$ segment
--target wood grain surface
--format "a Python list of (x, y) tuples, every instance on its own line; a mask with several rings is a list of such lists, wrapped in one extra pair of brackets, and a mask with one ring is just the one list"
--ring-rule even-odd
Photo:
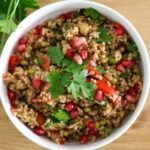
[[(150, 97), (149, 97), (143, 111), (142, 112), (140, 116), (134, 124), (125, 134), (115, 141), (107, 146), (106, 146), (100, 149), (103, 150), (150, 150), (150, 115), (149, 117), (150, 111)], [(102, 3), (116, 10), (122, 14), (131, 21), (138, 30), (142, 36), (146, 44), (149, 51), (150, 53), (150, 0), (142, 0), (144, 1), (138, 0), (94, 0), (100, 3)], [(0, 150), (44, 150), (43, 148), (33, 143), (23, 136), (12, 124), (6, 115), (3, 109), (1, 103), (0, 105)], [(49, 3), (55, 2), (57, 0), (38, 0), (40, 1), (40, 5), (43, 6)]]

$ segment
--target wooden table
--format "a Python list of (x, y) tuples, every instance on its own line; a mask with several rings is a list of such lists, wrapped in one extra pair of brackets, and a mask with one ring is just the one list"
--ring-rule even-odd
[[(133, 23), (140, 33), (145, 41), (146, 44), (149, 51), (150, 45), (150, 0), (142, 0), (144, 1), (138, 0), (94, 0), (96, 1), (104, 4), (116, 10), (122, 14), (126, 17)], [(139, 118), (137, 120), (131, 128), (122, 136), (119, 139), (105, 147), (101, 149), (104, 150), (150, 150), (150, 119), (149, 115), (150, 111), (150, 101), (147, 101), (147, 102), (143, 111)], [(44, 149), (33, 143), (26, 138), (13, 126), (8, 118), (5, 113), (0, 103), (0, 150), (44, 150)], [(57, 0), (40, 0), (40, 2), (41, 6), (46, 5), (45, 4), (53, 2)]]

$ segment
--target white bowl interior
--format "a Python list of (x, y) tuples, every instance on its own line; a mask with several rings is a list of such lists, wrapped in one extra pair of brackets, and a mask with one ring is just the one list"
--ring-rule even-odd
[[(30, 15), (24, 20), (20, 23), (16, 31), (17, 32), (12, 33), (5, 45), (3, 52), (1, 56), (0, 73), (0, 94), (3, 106), (6, 112), (10, 119), (17, 128), (23, 134), (32, 141), (46, 148), (50, 149), (73, 150), (84, 149), (82, 150), (95, 149), (101, 147), (113, 141), (123, 134), (135, 121), (139, 115), (145, 103), (147, 97), (150, 84), (150, 79), (149, 77), (150, 75), (149, 60), (147, 51), (143, 41), (138, 33), (131, 23), (121, 15), (112, 9), (100, 4), (93, 2), (77, 0), (75, 1), (68, 1), (56, 2), (58, 3), (48, 5), (36, 11)], [(13, 51), (12, 51), (16, 44), (19, 38), (27, 32), (32, 28), (41, 23), (51, 18), (53, 18), (63, 13), (64, 13), (78, 9), (82, 8), (86, 8), (88, 7), (92, 7), (96, 9), (102, 14), (113, 20), (121, 23), (127, 30), (130, 34), (133, 39), (136, 43), (138, 47), (141, 57), (141, 67), (143, 74), (144, 79), (143, 80), (143, 90), (138, 103), (137, 106), (136, 110), (126, 118), (123, 122), (122, 126), (118, 128), (108, 137), (104, 139), (95, 141), (96, 142), (85, 144), (86, 145), (81, 145), (77, 143), (73, 143), (64, 145), (60, 145), (62, 146), (56, 144), (50, 140), (44, 137), (40, 137), (36, 135), (27, 127), (19, 120), (11, 114), (9, 101), (7, 96), (6, 87), (3, 82), (3, 75), (7, 70), (9, 58)]]

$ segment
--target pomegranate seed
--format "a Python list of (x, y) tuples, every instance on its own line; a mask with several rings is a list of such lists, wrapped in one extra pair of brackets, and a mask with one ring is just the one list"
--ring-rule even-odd
[(95, 129), (95, 121), (90, 121), (89, 123), (88, 121), (87, 127), (90, 129)]
[(124, 67), (133, 68), (135, 65), (136, 64), (134, 60), (122, 60), (121, 63)]
[(137, 94), (135, 89), (134, 88), (130, 88), (129, 90), (129, 94), (133, 96), (136, 96)]
[(35, 127), (33, 130), (34, 133), (38, 135), (40, 135), (40, 136), (45, 134), (45, 131), (40, 127)]
[(60, 19), (65, 20), (66, 18), (65, 14), (63, 14), (59, 16)]
[(74, 54), (74, 51), (72, 49), (68, 49), (67, 52), (67, 54), (66, 54), (68, 58), (73, 58)]
[(96, 92), (95, 99), (100, 102), (103, 100), (103, 92), (99, 90)]
[(74, 12), (69, 12), (65, 14), (65, 18), (68, 19), (72, 18), (74, 14)]
[(123, 73), (126, 71), (123, 65), (121, 64), (117, 64), (116, 68), (118, 72), (119, 71)]
[(85, 38), (86, 37), (73, 37), (71, 41), (70, 42), (71, 46), (75, 49), (82, 48), (87, 46), (87, 42)]
[(42, 34), (42, 30), (44, 28), (40, 25), (37, 25), (35, 28), (36, 33), (41, 35)]
[(78, 63), (80, 66), (83, 62), (83, 61), (80, 55), (76, 54), (78, 55), (76, 55), (73, 57), (74, 61)]
[(28, 41), (28, 37), (27, 36), (23, 36), (19, 41), (19, 44), (27, 44)]
[(15, 101), (17, 96), (16, 92), (12, 91), (13, 90), (8, 90), (7, 94), (12, 107), (15, 107)]
[(135, 89), (138, 93), (141, 92), (142, 88), (142, 86), (141, 82), (137, 82), (134, 87), (135, 87)]
[(79, 110), (75, 109), (71, 111), (70, 114), (71, 118), (77, 118), (78, 116), (78, 111)]
[(16, 50), (21, 53), (23, 53), (25, 51), (26, 47), (26, 45), (24, 44), (19, 44), (16, 46)]
[(122, 28), (117, 28), (119, 29), (115, 29), (115, 35), (120, 36), (124, 35), (125, 33), (124, 29)]
[(69, 102), (68, 102), (65, 107), (68, 112), (70, 112), (74, 109), (75, 105), (73, 101)]
[(17, 97), (16, 92), (12, 91), (13, 90), (8, 90), (7, 94), (9, 98), (10, 101), (14, 101), (16, 98)]
[(31, 100), (33, 101), (31, 102), (35, 103), (39, 103), (39, 99), (37, 98), (35, 98)]
[(83, 144), (87, 143), (88, 141), (88, 136), (83, 134), (83, 135), (80, 136), (80, 143)]
[(116, 22), (113, 22), (113, 27), (117, 29), (118, 28), (123, 28), (123, 27), (120, 23)]
[(126, 98), (129, 103), (135, 103), (137, 100), (136, 96), (128, 95), (126, 95)]
[(92, 59), (90, 59), (89, 62), (90, 66), (95, 67), (96, 65), (95, 61)]
[(90, 129), (89, 132), (90, 135), (96, 135), (98, 133), (97, 130), (94, 129)]
[(42, 88), (43, 84), (42, 81), (36, 78), (33, 78), (32, 80), (32, 84), (34, 87), (34, 88), (38, 90)]
[(80, 52), (80, 56), (81, 56), (83, 60), (87, 59), (88, 54), (87, 51), (88, 50), (81, 50)]

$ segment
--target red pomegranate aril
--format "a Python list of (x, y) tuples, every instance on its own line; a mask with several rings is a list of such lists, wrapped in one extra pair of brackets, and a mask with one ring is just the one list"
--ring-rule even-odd
[(133, 68), (135, 66), (136, 62), (133, 60), (131, 60), (129, 66), (128, 64), (128, 68)]
[(125, 67), (129, 68), (133, 68), (135, 65), (136, 64), (134, 60), (127, 60), (125, 59), (121, 61), (121, 64)]
[(94, 129), (90, 129), (89, 132), (90, 135), (96, 135), (98, 133), (97, 130)]
[(41, 35), (42, 33), (43, 27), (41, 25), (37, 25), (35, 28), (36, 33)]
[(65, 14), (65, 19), (69, 19), (73, 17), (74, 13), (75, 12), (69, 12)]
[(83, 48), (87, 46), (87, 42), (85, 38), (86, 37), (73, 37), (70, 42), (70, 43), (72, 47), (72, 48), (76, 49)]
[(88, 128), (91, 129), (95, 129), (95, 121), (89, 121), (87, 125)]
[(13, 90), (8, 90), (7, 94), (12, 107), (15, 106), (15, 101), (17, 96), (16, 92), (12, 91)]
[(75, 107), (75, 105), (73, 101), (69, 102), (65, 105), (66, 111), (71, 112)]
[(121, 64), (117, 64), (116, 68), (118, 72), (119, 71), (123, 73), (126, 71), (123, 65)]
[(27, 36), (23, 36), (19, 41), (19, 44), (27, 44), (28, 41), (28, 37)]
[(34, 133), (40, 136), (43, 135), (45, 135), (45, 131), (40, 127), (35, 127), (33, 130)]
[(66, 54), (68, 58), (71, 58), (69, 59), (73, 58), (74, 54), (74, 50), (70, 49), (68, 49)]
[(95, 61), (92, 59), (89, 60), (89, 65), (93, 67), (97, 66)]
[(118, 28), (123, 28), (123, 27), (120, 23), (116, 22), (111, 23), (113, 24), (113, 27), (117, 29)]
[(64, 14), (63, 14), (59, 16), (60, 19), (65, 20), (66, 19), (66, 15)]
[(124, 35), (125, 33), (123, 29), (121, 28), (117, 28), (119, 29), (115, 29), (115, 35), (120, 36)]
[(96, 100), (100, 102), (103, 100), (103, 92), (99, 90), (96, 92), (95, 99)]
[(37, 78), (33, 78), (32, 80), (32, 84), (34, 88), (38, 90), (42, 88), (43, 84), (41, 80)]
[(76, 54), (73, 58), (75, 62), (78, 62), (76, 63), (80, 65), (84, 62), (83, 61), (80, 55)]
[(78, 116), (78, 110), (76, 109), (72, 110), (70, 113), (70, 117), (73, 118), (77, 118)]
[(134, 87), (137, 93), (141, 92), (142, 88), (142, 83), (141, 82), (137, 82)]
[(87, 143), (88, 141), (88, 136), (83, 134), (83, 135), (80, 136), (80, 143), (83, 144)]
[(129, 103), (136, 103), (137, 99), (137, 97), (135, 96), (130, 95), (126, 95), (126, 98)]
[(16, 49), (18, 52), (23, 53), (26, 49), (26, 45), (24, 44), (18, 44), (16, 47)]
[(136, 96), (137, 94), (135, 89), (134, 88), (130, 88), (129, 90), (129, 94), (133, 96)]
[(81, 50), (80, 52), (80, 56), (81, 56), (83, 60), (87, 59), (88, 54), (87, 51), (88, 50)]
[(39, 99), (37, 98), (33, 98), (32, 101), (34, 103), (39, 103)]

